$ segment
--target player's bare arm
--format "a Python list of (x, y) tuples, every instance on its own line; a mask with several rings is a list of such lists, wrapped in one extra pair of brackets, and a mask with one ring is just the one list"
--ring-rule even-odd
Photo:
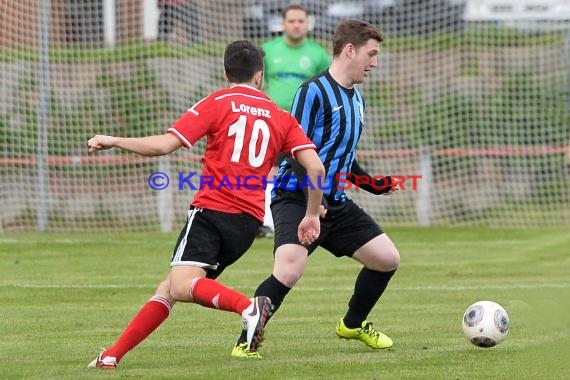
[[(301, 244), (306, 245), (310, 244), (317, 239), (320, 233), (320, 216), (321, 202), (323, 191), (317, 186), (312, 186), (315, 188), (308, 187), (308, 197), (306, 214), (299, 226), (298, 233), (298, 237)], [(323, 178), (325, 174), (324, 167), (315, 150), (310, 149), (300, 151), (295, 154), (297, 160), (306, 170), (309, 178), (312, 184), (319, 184), (319, 178)]]
[(129, 138), (103, 135), (96, 135), (88, 140), (89, 153), (95, 153), (102, 150), (107, 150), (113, 148), (118, 148), (126, 150), (145, 156), (157, 156), (166, 155), (171, 153), (178, 149), (183, 145), (179, 139), (170, 133), (144, 137)]
[[(323, 165), (315, 150), (311, 149), (305, 149), (295, 153), (295, 157), (300, 164), (306, 169), (308, 178), (309, 178), (312, 184), (318, 184), (319, 178), (323, 178), (325, 174), (324, 166)], [(321, 203), (322, 194), (322, 190), (318, 188), (318, 186), (314, 186), (313, 190), (310, 186), (308, 190), (307, 216), (319, 216), (319, 211)]]

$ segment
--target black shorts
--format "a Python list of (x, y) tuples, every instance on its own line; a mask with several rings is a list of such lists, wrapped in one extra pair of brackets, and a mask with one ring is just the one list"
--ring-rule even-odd
[[(325, 218), (321, 220), (321, 232), (318, 240), (307, 247), (310, 255), (319, 245), (338, 257), (346, 256), (350, 257), (362, 246), (374, 238), (383, 234), (381, 227), (361, 208), (350, 199), (345, 204), (329, 207)], [(303, 192), (299, 191), (282, 191), (273, 199), (271, 207), (275, 228), (275, 248), (285, 244), (300, 244), (298, 238), (298, 227), (305, 214), (306, 202)]]
[(249, 249), (255, 238), (261, 223), (254, 217), (244, 213), (234, 214), (198, 208), (193, 208), (188, 211), (187, 221), (180, 234), (171, 259), (171, 266), (187, 265), (200, 267), (206, 269), (208, 278), (216, 278), (222, 271), (240, 258)]

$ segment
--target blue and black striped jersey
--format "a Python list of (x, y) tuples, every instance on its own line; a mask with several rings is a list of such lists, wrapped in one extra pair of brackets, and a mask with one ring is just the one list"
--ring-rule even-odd
[[(356, 154), (356, 148), (364, 128), (365, 101), (356, 88), (348, 89), (341, 86), (333, 79), (327, 70), (304, 83), (297, 91), (294, 98), (291, 113), (295, 116), (307, 135), (317, 147), (317, 151), (326, 171), (326, 176), (319, 185), (324, 191), (324, 195), (329, 203), (344, 203), (347, 199), (343, 186), (339, 186), (339, 179), (345, 179), (350, 170)], [(302, 179), (296, 177), (290, 162), (288, 158), (281, 163), (277, 182), (280, 188), (288, 190), (305, 186)]]

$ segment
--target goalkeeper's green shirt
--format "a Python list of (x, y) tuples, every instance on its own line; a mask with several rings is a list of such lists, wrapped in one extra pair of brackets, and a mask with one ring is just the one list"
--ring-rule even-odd
[(290, 112), (294, 95), (297, 89), (302, 83), (325, 70), (330, 66), (330, 58), (325, 49), (312, 39), (306, 38), (303, 44), (298, 46), (291, 46), (286, 43), (283, 35), (267, 42), (262, 45), (265, 55), (264, 59), (265, 71), (264, 78), (267, 95), (281, 108)]

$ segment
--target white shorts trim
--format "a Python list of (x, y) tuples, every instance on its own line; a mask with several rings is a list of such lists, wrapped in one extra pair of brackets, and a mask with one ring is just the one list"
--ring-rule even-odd
[(215, 264), (215, 265), (204, 263), (193, 261), (172, 261), (170, 265), (171, 267), (178, 266), (189, 266), (200, 267), (200, 268), (216, 270), (217, 269), (219, 264)]
[(188, 210), (187, 217), (188, 220), (184, 237), (183, 238), (180, 243), (172, 260), (172, 263), (180, 262), (180, 260), (184, 252), (185, 247), (187, 243), (188, 233), (189, 235), (190, 228), (194, 219), (195, 214), (200, 211), (202, 210), (198, 208), (194, 209)]

